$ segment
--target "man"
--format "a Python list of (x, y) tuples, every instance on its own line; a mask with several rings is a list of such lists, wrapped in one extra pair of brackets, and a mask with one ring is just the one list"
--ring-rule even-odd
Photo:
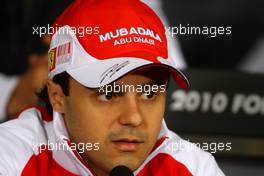
[[(167, 128), (163, 118), (165, 104), (166, 88), (170, 72), (181, 88), (188, 88), (188, 83), (183, 74), (175, 68), (175, 62), (168, 57), (168, 52), (164, 26), (154, 12), (145, 4), (137, 0), (117, 0), (113, 1), (105, 0), (78, 0), (69, 6), (53, 24), (59, 28), (52, 38), (49, 54), (49, 78), (47, 82), (48, 99), (47, 106), (51, 105), (52, 117), (42, 108), (31, 108), (23, 112), (18, 119), (2, 124), (0, 128), (0, 156), (0, 174), (5, 175), (90, 175), (107, 176), (114, 167), (121, 165), (128, 167), (138, 176), (159, 176), (164, 175), (173, 176), (177, 175), (182, 176), (196, 175), (205, 176), (220, 176), (224, 175), (218, 167), (213, 157), (188, 142), (183, 140)], [(89, 27), (90, 33), (85, 35), (75, 32), (82, 27)]]
[[(5, 109), (6, 109), (6, 115), (9, 119), (14, 118), (15, 118), (16, 113), (17, 113), (29, 106), (31, 106), (37, 103), (39, 99), (36, 94), (36, 92), (39, 92), (44, 86), (46, 82), (47, 78), (47, 53), (42, 55), (32, 54), (29, 58), (29, 67), (21, 76), (15, 77), (14, 78), (18, 79), (15, 84), (13, 89), (9, 90), (9, 91), (13, 91), (12, 92), (8, 98)], [(3, 91), (8, 92), (8, 90)], [(11, 80), (13, 79), (8, 79)]]
[(34, 43), (35, 47), (30, 47), (32, 48), (28, 60), (28, 65), (27, 69), (23, 74), (14, 76), (8, 76), (0, 73), (0, 90), (1, 94), (0, 101), (0, 122), (10, 119), (15, 118), (17, 113), (29, 106), (36, 104), (39, 100), (35, 92), (38, 92), (45, 86), (47, 78), (47, 64), (48, 66), (47, 58), (48, 44), (44, 43), (43, 39), (48, 40), (47, 37), (44, 37), (35, 42)]

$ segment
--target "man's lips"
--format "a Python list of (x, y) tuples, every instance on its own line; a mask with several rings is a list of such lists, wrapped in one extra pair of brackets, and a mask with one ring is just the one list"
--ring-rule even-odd
[(125, 152), (132, 152), (138, 150), (141, 144), (144, 143), (142, 140), (134, 139), (124, 138), (122, 139), (114, 140), (112, 141), (114, 145), (115, 145), (118, 150)]

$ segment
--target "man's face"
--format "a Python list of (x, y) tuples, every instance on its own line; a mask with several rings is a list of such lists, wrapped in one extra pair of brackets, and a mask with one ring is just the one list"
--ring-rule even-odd
[[(102, 91), (90, 89), (83, 86), (73, 79), (70, 79), (70, 92), (69, 96), (65, 98), (64, 103), (65, 110), (64, 114), (66, 126), (72, 142), (79, 143), (99, 143), (99, 150), (87, 150), (81, 155), (86, 163), (99, 175), (104, 175), (109, 172), (112, 168), (118, 165), (126, 165), (132, 170), (137, 169), (147, 157), (151, 151), (157, 139), (160, 130), (165, 108), (165, 98), (166, 92), (160, 90), (155, 93), (140, 91), (114, 92), (106, 94)], [(158, 71), (152, 72), (148, 69), (126, 75), (114, 83), (120, 85), (130, 85), (139, 87), (148, 84), (152, 84), (158, 82), (164, 86), (167, 82), (168, 74), (163, 71), (163, 73)]]

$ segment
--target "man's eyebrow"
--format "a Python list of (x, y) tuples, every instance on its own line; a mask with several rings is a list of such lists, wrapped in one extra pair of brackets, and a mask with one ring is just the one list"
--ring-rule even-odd
[(140, 84), (141, 86), (150, 85), (156, 85), (160, 86), (161, 85), (165, 85), (166, 84), (166, 80), (161, 80), (163, 81), (159, 80), (158, 81), (156, 80), (151, 80), (149, 81), (148, 81), (142, 84)]
[[(149, 80), (151, 81), (147, 81), (143, 83), (139, 84), (136, 84), (141, 86), (150, 85), (162, 85), (160, 84), (167, 82), (165, 81), (162, 82), (162, 81)], [(120, 86), (125, 85), (127, 84), (123, 84), (123, 81), (120, 85), (120, 83), (115, 83), (115, 85)], [(113, 86), (113, 83), (109, 84), (112, 86)]]
[[(167, 81), (165, 80), (150, 80), (143, 83), (139, 84), (136, 84), (142, 86), (149, 85), (161, 85), (166, 84)], [(120, 83), (122, 84), (116, 82), (114, 83), (119, 86), (123, 85), (127, 85), (122, 83), (124, 82)], [(112, 86), (113, 86), (113, 83), (109, 84)]]
[(138, 85), (140, 85), (140, 86), (153, 85), (154, 85), (158, 83), (153, 80), (151, 80), (146, 82)]

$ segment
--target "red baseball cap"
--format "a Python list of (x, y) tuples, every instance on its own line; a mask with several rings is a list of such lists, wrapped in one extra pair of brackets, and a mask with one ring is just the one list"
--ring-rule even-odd
[(49, 53), (49, 77), (52, 78), (56, 75), (65, 71), (81, 84), (90, 88), (97, 88), (108, 84), (120, 78), (130, 72), (141, 68), (153, 66), (159, 66), (168, 68), (171, 72), (173, 77), (181, 88), (185, 88), (189, 87), (188, 81), (185, 77), (176, 67), (175, 60), (168, 58), (168, 52), (167, 43), (164, 26), (157, 15), (145, 4), (138, 0), (76, 0), (58, 17), (53, 26), (56, 30), (52, 37)]

